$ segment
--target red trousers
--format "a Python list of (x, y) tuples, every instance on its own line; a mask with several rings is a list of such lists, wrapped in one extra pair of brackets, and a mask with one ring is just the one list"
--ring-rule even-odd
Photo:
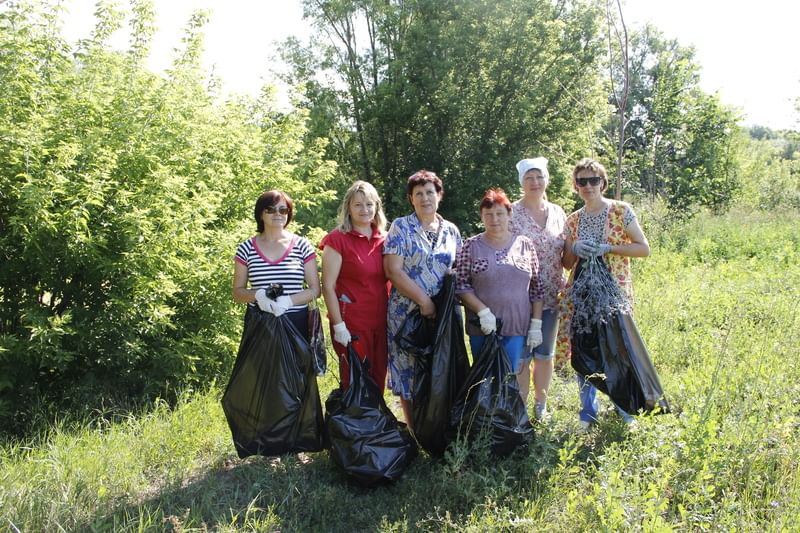
[[(355, 350), (362, 360), (366, 360), (369, 366), (368, 373), (373, 380), (379, 385), (382, 394), (385, 388), (388, 360), (388, 351), (386, 327), (368, 331), (349, 330), (353, 339), (352, 343)], [(350, 371), (347, 359), (346, 347), (332, 340), (333, 347), (339, 358), (340, 378), (342, 390), (349, 386), (349, 375)], [(331, 339), (333, 335), (331, 330)]]

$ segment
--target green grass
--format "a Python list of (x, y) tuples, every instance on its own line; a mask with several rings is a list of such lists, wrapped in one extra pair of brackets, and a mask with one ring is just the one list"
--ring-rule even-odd
[[(587, 435), (577, 432), (577, 387), (566, 368), (555, 378), (551, 392), (552, 421), (538, 429), (532, 449), (500, 461), (482, 451), (455, 446), (442, 461), (421, 455), (398, 483), (366, 491), (346, 481), (324, 453), (238, 460), (219, 403), (220, 389), (185, 394), (176, 407), (157, 404), (137, 415), (96, 416), (86, 422), (53, 424), (50, 432), (31, 441), (6, 444), (0, 451), (0, 531), (206, 531), (640, 531), (800, 531), (800, 312), (800, 246), (798, 214), (753, 214), (719, 217), (702, 216), (667, 233), (647, 228), (655, 247), (651, 258), (635, 261), (636, 318), (675, 413), (641, 418), (637, 430), (629, 432), (612, 410), (606, 410), (596, 428)], [(330, 374), (321, 383), (323, 399), (336, 383)]]

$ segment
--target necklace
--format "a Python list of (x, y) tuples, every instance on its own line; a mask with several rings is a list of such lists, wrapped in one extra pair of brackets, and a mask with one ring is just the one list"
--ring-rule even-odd
[(435, 219), (429, 223), (425, 223), (421, 221), (420, 220), (420, 224), (423, 230), (427, 232), (434, 232), (438, 231), (439, 223), (438, 219)]

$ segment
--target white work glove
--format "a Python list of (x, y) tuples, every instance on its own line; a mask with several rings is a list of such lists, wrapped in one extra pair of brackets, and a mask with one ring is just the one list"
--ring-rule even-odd
[(588, 259), (593, 256), (597, 255), (597, 245), (593, 242), (589, 240), (585, 240), (581, 239), (574, 242), (572, 248), (573, 253), (582, 259)]
[(531, 319), (530, 325), (527, 337), (527, 342), (526, 342), (528, 350), (532, 350), (541, 344), (543, 340), (542, 331), (542, 321), (539, 319)]
[(497, 320), (495, 316), (487, 306), (478, 312), (477, 315), (480, 321), (480, 327), (485, 336), (497, 331)]
[(271, 312), (277, 317), (283, 315), (289, 308), (293, 306), (290, 296), (284, 295), (278, 297), (277, 300), (273, 301), (274, 305), (274, 311)]
[(344, 322), (342, 322), (333, 325), (334, 336), (334, 340), (341, 345), (346, 346), (351, 342), (351, 335), (346, 326)]
[(258, 289), (255, 294), (256, 302), (258, 306), (262, 311), (269, 312), (274, 314), (274, 306), (275, 302), (267, 297), (264, 289)]

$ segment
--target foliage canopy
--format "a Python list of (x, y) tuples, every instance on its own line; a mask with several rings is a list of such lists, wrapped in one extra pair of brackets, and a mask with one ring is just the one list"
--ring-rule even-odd
[[(433, 169), (443, 178), (447, 192), (441, 212), (464, 229), (477, 229), (476, 203), (482, 191), (491, 186), (502, 186), (514, 196), (518, 189), (513, 165), (519, 158), (542, 154), (551, 160), (550, 197), (569, 210), (578, 198), (570, 192), (569, 171), (575, 161), (584, 156), (599, 157), (612, 172), (616, 170), (614, 134), (619, 128), (612, 80), (619, 86), (623, 70), (614, 61), (619, 44), (606, 39), (610, 20), (605, 1), (462, 0), (458, 1), (418, 0), (370, 1), (357, 0), (304, 0), (305, 12), (324, 38), (304, 49), (296, 40), (284, 45), (284, 57), (294, 68), (289, 81), (304, 84), (302, 104), (310, 109), (313, 125), (310, 134), (332, 139), (327, 152), (344, 173), (340, 188), (354, 176), (377, 184), (391, 218), (408, 212), (404, 191), (405, 178), (419, 168)], [(728, 206), (741, 181), (735, 112), (700, 90), (694, 51), (664, 37), (651, 26), (631, 33), (630, 95), (626, 102), (622, 193), (662, 198), (684, 215), (702, 206), (721, 208)]]

